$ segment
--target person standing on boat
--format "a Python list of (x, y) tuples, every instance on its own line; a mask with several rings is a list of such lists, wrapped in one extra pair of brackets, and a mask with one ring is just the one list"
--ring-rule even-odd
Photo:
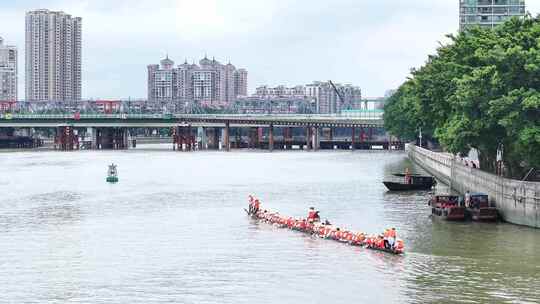
[(255, 210), (255, 201), (257, 200), (254, 196), (250, 195), (249, 196), (249, 214), (254, 214), (257, 213), (253, 210)]
[(396, 242), (397, 237), (397, 233), (395, 228), (393, 228), (388, 231), (388, 239), (389, 247), (393, 250)]
[(470, 207), (470, 203), (471, 197), (469, 190), (467, 190), (464, 196), (465, 200), (465, 207), (469, 208)]
[(260, 209), (260, 201), (257, 199), (255, 199), (253, 205), (253, 212), (254, 214), (258, 213), (258, 212)]
[(407, 184), (411, 184), (412, 182), (411, 176), (408, 166), (405, 171), (405, 183)]
[(318, 213), (315, 209), (314, 207), (310, 207), (308, 213), (307, 220), (312, 223), (313, 222), (314, 222), (319, 218)]

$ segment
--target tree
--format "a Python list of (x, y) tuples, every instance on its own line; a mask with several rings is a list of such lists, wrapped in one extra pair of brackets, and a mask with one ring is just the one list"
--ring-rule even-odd
[(467, 153), (472, 147), (478, 150), (482, 168), (494, 172), (497, 147), (501, 142), (505, 146), (505, 161), (510, 176), (521, 178), (530, 167), (540, 167), (540, 94), (537, 90), (540, 86), (540, 19), (528, 16), (522, 19), (514, 18), (493, 30), (477, 27), (460, 33), (456, 36), (448, 36), (451, 42), (440, 47), (435, 55), (429, 56), (425, 66), (412, 71), (411, 76), (390, 99), (385, 108), (385, 126), (389, 132), (405, 139), (413, 139), (419, 126), (429, 136), (435, 137), (447, 151), (454, 153)]

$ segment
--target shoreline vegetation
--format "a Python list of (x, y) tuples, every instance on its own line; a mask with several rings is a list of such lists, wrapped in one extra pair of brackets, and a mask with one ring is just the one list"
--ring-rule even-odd
[(497, 150), (503, 150), (504, 172), (505, 177), (521, 179), (533, 168), (540, 169), (540, 17), (528, 16), (522, 19), (515, 18), (494, 29), (472, 28), (455, 35), (447, 35), (451, 42), (440, 46), (435, 55), (430, 55), (425, 65), (418, 69), (413, 69), (410, 76), (387, 102), (384, 117), (386, 129), (392, 134), (406, 140), (415, 140), (420, 128), (426, 140), (440, 144), (443, 150), (455, 154), (466, 156), (471, 149), (477, 149), (481, 168), (494, 174), (497, 170)]

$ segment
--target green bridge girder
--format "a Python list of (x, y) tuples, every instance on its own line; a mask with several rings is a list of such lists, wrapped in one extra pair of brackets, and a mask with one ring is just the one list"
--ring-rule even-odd
[(171, 127), (181, 125), (208, 126), (223, 126), (227, 124), (231, 126), (251, 126), (302, 127), (366, 127), (383, 128), (383, 112), (368, 112), (367, 115), (325, 115), (321, 114), (315, 115), (297, 115), (247, 114), (131, 114), (22, 114), (0, 114), (0, 127), (22, 128), (27, 127), (53, 127), (69, 125), (75, 127)]

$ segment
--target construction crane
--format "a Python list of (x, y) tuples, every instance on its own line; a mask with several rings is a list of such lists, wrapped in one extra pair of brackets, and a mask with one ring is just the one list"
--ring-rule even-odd
[(347, 110), (348, 108), (349, 110), (350, 105), (346, 103), (344, 98), (335, 85), (330, 79), (329, 81), (328, 81), (339, 98), (341, 102)]

